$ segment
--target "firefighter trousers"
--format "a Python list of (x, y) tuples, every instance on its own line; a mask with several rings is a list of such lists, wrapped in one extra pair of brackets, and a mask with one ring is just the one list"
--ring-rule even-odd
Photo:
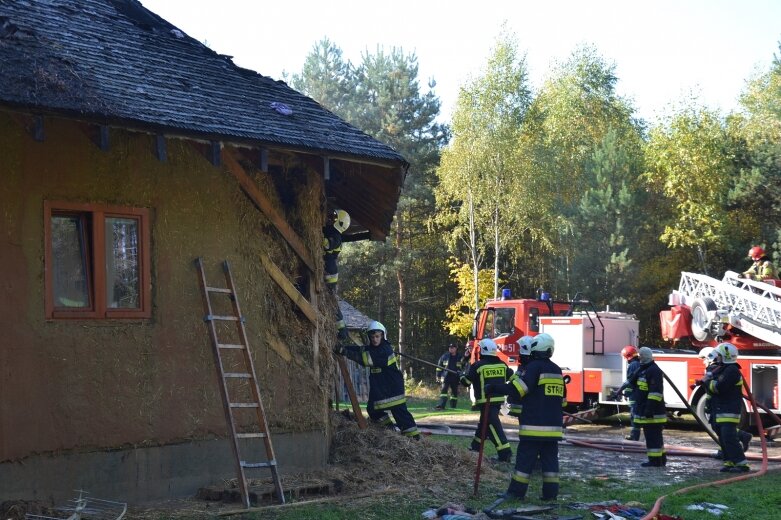
[(485, 404), (478, 404), (481, 413), (474, 437), (471, 444), (471, 449), (475, 451), (479, 450), (483, 425), (487, 419), (488, 425), (486, 432), (486, 440), (490, 440), (496, 448), (499, 459), (503, 461), (511, 461), (512, 452), (501, 422), (499, 418), (499, 414), (501, 403), (493, 403), (488, 406), (488, 412), (486, 417), (485, 412)]
[(391, 414), (396, 422), (396, 425), (404, 436), (419, 438), (419, 432), (413, 416), (408, 410), (406, 404), (404, 403), (388, 408), (379, 410), (375, 409), (373, 401), (370, 401), (367, 405), (367, 411), (369, 416), (372, 421), (382, 426), (393, 427), (393, 422), (390, 416)]
[(559, 490), (559, 473), (558, 440), (529, 440), (521, 436), (518, 444), (515, 467), (508, 489), (507, 494), (514, 497), (522, 498), (526, 496), (531, 475), (535, 465), (539, 459), (542, 474), (542, 500), (553, 500), (557, 498)]
[(459, 383), (458, 379), (454, 378), (445, 377), (440, 392), (440, 399), (439, 406), (444, 407), (447, 401), (449, 391), (450, 394), (450, 404), (451, 408), (456, 408), (458, 399)]
[(662, 461), (666, 459), (665, 455), (663, 437), (663, 424), (653, 423), (649, 424), (645, 422), (642, 426), (643, 433), (645, 437), (647, 454), (649, 462), (663, 464)]

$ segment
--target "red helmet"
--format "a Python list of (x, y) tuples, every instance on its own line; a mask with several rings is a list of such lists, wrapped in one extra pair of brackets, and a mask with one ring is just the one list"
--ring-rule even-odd
[(627, 345), (621, 350), (621, 354), (623, 358), (624, 358), (628, 361), (637, 356), (638, 356), (638, 353), (637, 348), (631, 345)]
[(749, 250), (748, 255), (752, 260), (757, 260), (764, 256), (765, 256), (766, 252), (765, 251), (762, 247), (758, 246), (754, 246)]

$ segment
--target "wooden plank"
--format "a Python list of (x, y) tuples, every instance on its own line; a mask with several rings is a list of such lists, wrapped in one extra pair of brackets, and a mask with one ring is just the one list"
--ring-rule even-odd
[(288, 363), (294, 360), (294, 359), (289, 349), (286, 344), (279, 340), (275, 338), (269, 336), (266, 340), (269, 345), (284, 361)]
[(244, 192), (272, 223), (312, 273), (316, 272), (314, 262), (303, 241), (283, 217), (276, 210), (269, 199), (262, 192), (228, 149), (224, 149), (223, 161), (228, 170), (236, 179)]
[(348, 391), (348, 394), (350, 398), (354, 414), (355, 414), (359, 429), (366, 429), (368, 426), (366, 419), (363, 415), (357, 397), (352, 381), (343, 356), (339, 355), (335, 355), (339, 368)]
[(311, 322), (317, 327), (317, 312), (304, 297), (288, 279), (285, 275), (271, 260), (266, 254), (260, 253), (261, 262), (265, 270)]

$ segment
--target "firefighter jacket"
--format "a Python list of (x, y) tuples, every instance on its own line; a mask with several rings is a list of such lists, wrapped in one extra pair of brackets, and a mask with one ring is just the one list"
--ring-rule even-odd
[[(461, 381), (464, 386), (472, 386), (475, 399), (475, 409), (486, 402), (485, 391), (486, 385), (505, 384), (513, 374), (513, 371), (503, 362), (495, 356), (485, 356), (470, 366), (466, 374), (462, 376)], [(491, 403), (503, 403), (505, 399), (503, 395), (492, 395), (488, 397)]]
[(641, 365), (638, 357), (637, 356), (628, 361), (626, 372), (626, 380), (621, 386), (618, 393), (622, 394), (626, 396), (629, 404), (633, 404), (634, 402), (633, 398), (632, 398), (636, 384), (636, 375)]
[(325, 279), (326, 284), (334, 284), (338, 282), (338, 272), (337, 259), (341, 250), (342, 242), (342, 234), (331, 224), (323, 226), (323, 236)]
[(715, 416), (715, 423), (739, 423), (741, 414), (743, 380), (739, 365), (734, 363), (719, 365), (719, 369), (713, 371), (713, 379), (705, 384), (706, 390), (711, 397), (710, 402), (710, 413)]
[(344, 355), (349, 359), (369, 368), (369, 401), (373, 402), (376, 410), (388, 409), (406, 403), (403, 376), (399, 368), (397, 358), (389, 342), (385, 339), (376, 347), (368, 345), (360, 346), (344, 346)]
[[(439, 358), (438, 365), (436, 372), (436, 376), (439, 380), (444, 377), (445, 381), (451, 383), (458, 383), (459, 379), (459, 375), (454, 373), (453, 372), (461, 372), (462, 366), (462, 357), (457, 354), (451, 356), (449, 352), (446, 352)], [(445, 369), (451, 370), (452, 372), (444, 370)]]
[(641, 425), (662, 424), (667, 423), (666, 410), (663, 395), (664, 387), (663, 374), (656, 362), (652, 361), (646, 365), (640, 364), (635, 376), (636, 376), (632, 398), (637, 410), (634, 419), (635, 424)]
[(760, 260), (754, 261), (747, 271), (742, 274), (747, 278), (760, 281), (767, 279), (773, 279), (777, 278), (777, 273), (775, 268), (767, 257), (763, 256)]
[(563, 415), (563, 408), (566, 404), (565, 389), (561, 368), (548, 358), (533, 358), (523, 369), (520, 374), (515, 375), (510, 381), (509, 388), (509, 399), (521, 402), (523, 406), (519, 417), (519, 437), (525, 440), (539, 440), (543, 441), (558, 440), (563, 437), (562, 423)]

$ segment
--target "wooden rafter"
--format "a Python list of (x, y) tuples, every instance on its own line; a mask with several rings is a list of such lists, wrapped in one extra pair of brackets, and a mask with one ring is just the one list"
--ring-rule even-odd
[(277, 284), (297, 306), (308, 319), (316, 326), (317, 324), (317, 312), (307, 300), (289, 280), (285, 275), (273, 262), (266, 254), (262, 253), (260, 255), (261, 263), (266, 271)]

